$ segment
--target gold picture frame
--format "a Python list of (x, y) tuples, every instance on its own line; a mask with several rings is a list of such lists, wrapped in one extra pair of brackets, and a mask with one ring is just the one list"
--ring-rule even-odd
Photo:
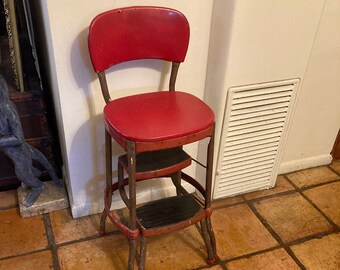
[(16, 16), (15, 9), (15, 0), (3, 0), (6, 20), (6, 27), (8, 35), (8, 39), (10, 52), (10, 56), (12, 68), (14, 74), (15, 82), (16, 87), (22, 92), (24, 91), (23, 72), (22, 67), (21, 54), (19, 42), (19, 37), (18, 33)]

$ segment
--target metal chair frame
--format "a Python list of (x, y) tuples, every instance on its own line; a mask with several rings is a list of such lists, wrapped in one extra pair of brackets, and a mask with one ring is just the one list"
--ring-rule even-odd
[[(146, 237), (168, 233), (188, 227), (199, 222), (203, 238), (207, 251), (207, 262), (212, 265), (217, 257), (216, 252), (216, 243), (210, 217), (212, 213), (211, 203), (212, 183), (212, 176), (214, 141), (214, 122), (207, 128), (198, 132), (180, 137), (156, 141), (134, 141), (125, 139), (111, 128), (107, 120), (105, 123), (105, 146), (106, 168), (106, 186), (104, 200), (105, 207), (101, 216), (100, 229), (101, 234), (105, 234), (105, 224), (107, 217), (125, 235), (129, 238), (130, 244), (128, 263), (128, 269), (133, 269), (135, 260), (137, 258), (138, 265), (138, 269), (145, 269), (146, 251)], [(176, 199), (190, 201), (193, 197), (196, 204), (200, 205), (191, 216), (165, 225), (146, 228), (142, 221), (138, 217), (137, 213), (136, 190), (136, 182), (161, 177), (170, 177), (176, 188), (177, 196), (163, 200), (164, 203), (174, 203)], [(184, 153), (182, 146), (194, 142), (204, 139), (210, 137), (208, 146), (206, 170), (206, 183), (204, 188), (197, 180), (181, 171), (186, 167), (190, 165), (192, 159)], [(112, 194), (118, 190), (129, 211), (129, 217), (128, 224), (124, 224), (111, 210)], [(118, 182), (112, 185), (112, 139), (119, 143), (126, 151), (125, 155), (119, 157), (118, 162)], [(109, 104), (112, 100), (110, 96), (104, 69), (97, 72), (105, 102)], [(137, 167), (149, 162), (154, 155), (158, 161), (158, 155), (165, 155), (167, 159), (171, 160), (167, 163), (159, 163), (155, 168), (142, 170)], [(169, 91), (175, 91), (175, 85), (180, 62), (173, 61), (172, 64), (169, 86)], [(183, 180), (194, 186), (204, 199), (204, 201), (189, 194), (181, 184), (182, 179)], [(128, 195), (125, 190), (125, 185), (128, 185)], [(124, 178), (124, 171), (128, 174), (128, 178)], [(167, 9), (174, 13), (178, 11)], [(139, 7), (142, 9), (149, 7)], [(159, 199), (159, 204), (163, 201)], [(150, 205), (150, 209), (155, 206)], [(139, 251), (138, 248), (138, 241), (139, 239)]]

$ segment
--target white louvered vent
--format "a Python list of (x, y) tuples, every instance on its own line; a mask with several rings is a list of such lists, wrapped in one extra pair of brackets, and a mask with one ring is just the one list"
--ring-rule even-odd
[(297, 87), (299, 80), (290, 80), (286, 81), (241, 87), (237, 87), (229, 89), (225, 111), (225, 115), (217, 165), (217, 173), (215, 182), (214, 199), (266, 188), (274, 186), (280, 161), (282, 149), (287, 131), (290, 116), (295, 98)]

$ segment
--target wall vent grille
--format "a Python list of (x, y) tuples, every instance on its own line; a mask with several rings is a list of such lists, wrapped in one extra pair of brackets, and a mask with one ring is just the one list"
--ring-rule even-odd
[(274, 186), (277, 175), (277, 171), (288, 126), (288, 122), (291, 114), (299, 80), (287, 80), (285, 81), (240, 87), (229, 88), (225, 110), (219, 155), (217, 163), (217, 170), (215, 183), (214, 198), (224, 197), (266, 188)]

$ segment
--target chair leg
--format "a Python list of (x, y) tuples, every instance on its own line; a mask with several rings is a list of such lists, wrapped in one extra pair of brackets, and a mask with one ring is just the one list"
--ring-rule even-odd
[[(211, 204), (212, 182), (213, 163), (214, 141), (214, 126), (213, 128), (210, 140), (208, 146), (207, 159), (206, 180), (206, 184), (205, 191), (206, 189), (205, 202), (205, 209), (209, 209), (211, 208)], [(210, 264), (214, 263), (215, 260), (217, 256), (216, 253), (216, 242), (214, 233), (212, 228), (210, 216), (207, 216), (205, 219), (204, 224), (209, 237), (209, 246), (211, 246), (212, 250), (212, 256), (208, 256), (208, 263)]]
[[(133, 142), (127, 142), (127, 153), (128, 163), (129, 185), (129, 228), (134, 231), (137, 227), (136, 202), (136, 180), (135, 176), (136, 172), (136, 160), (135, 143)], [(134, 268), (134, 261), (136, 257), (137, 245), (137, 243), (136, 239), (131, 238), (130, 241), (130, 247), (128, 264), (128, 268), (129, 270)]]
[(211, 241), (210, 236), (208, 232), (207, 224), (205, 219), (200, 222), (201, 227), (202, 237), (204, 241), (207, 251), (207, 260), (208, 262), (212, 262), (214, 259), (214, 253)]
[(181, 171), (177, 172), (172, 175), (171, 174), (171, 179), (173, 183), (176, 188), (176, 192), (177, 196), (178, 196), (182, 195), (180, 187), (181, 187)]
[(211, 137), (208, 145), (207, 158), (206, 178), (206, 182), (205, 189), (206, 193), (205, 200), (205, 208), (208, 209), (211, 207), (211, 203), (212, 185), (212, 176), (213, 170), (214, 142), (214, 128), (213, 126)]
[(124, 174), (123, 167), (118, 162), (118, 187), (120, 195), (124, 202), (127, 207), (130, 208), (130, 204), (129, 199), (125, 190), (124, 178)]
[(128, 266), (127, 270), (133, 270), (134, 268), (134, 263), (137, 253), (136, 255), (137, 247), (137, 240), (135, 239), (129, 239), (129, 251)]
[(140, 239), (140, 250), (139, 265), (138, 270), (144, 270), (145, 268), (146, 252), (146, 238), (143, 236), (141, 236)]
[(207, 217), (206, 220), (206, 224), (208, 233), (210, 237), (210, 241), (212, 246), (213, 254), (214, 257), (216, 257), (216, 241), (214, 232), (212, 226), (210, 217)]
[(105, 208), (101, 214), (100, 221), (100, 226), (99, 235), (103, 236), (104, 234), (105, 236), (106, 230), (106, 220), (107, 216)]
[[(106, 170), (106, 184), (105, 195), (104, 193), (105, 198), (104, 202), (107, 201), (110, 209), (112, 201), (112, 141), (111, 136), (107, 130), (105, 128), (105, 150)], [(100, 224), (100, 229), (99, 234), (101, 235), (105, 234), (105, 227), (107, 215), (106, 211), (104, 206), (104, 209), (101, 215)]]

